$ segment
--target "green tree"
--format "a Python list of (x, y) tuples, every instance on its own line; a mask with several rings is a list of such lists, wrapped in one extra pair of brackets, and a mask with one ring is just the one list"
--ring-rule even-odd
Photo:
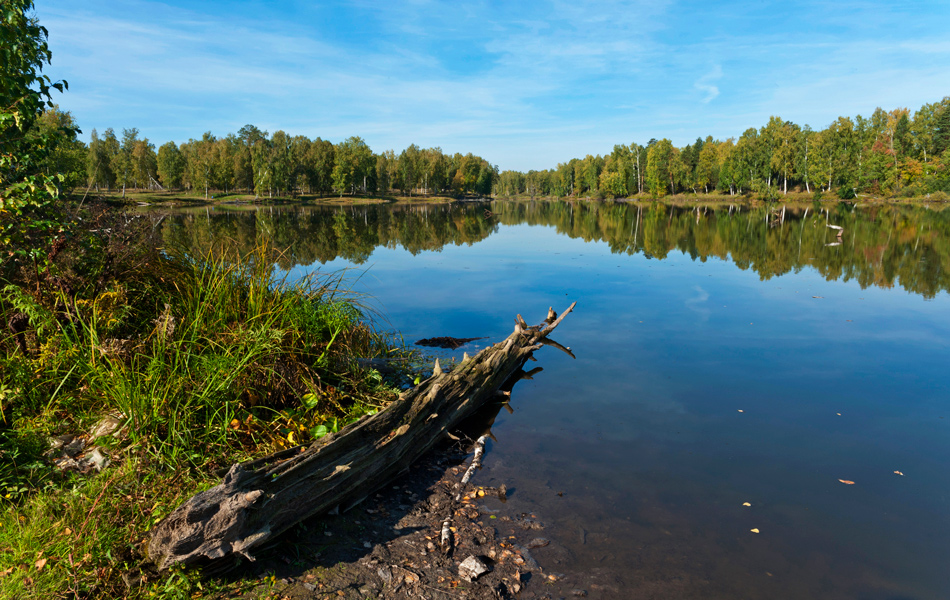
[(412, 144), (402, 151), (398, 158), (399, 182), (400, 188), (404, 194), (412, 195), (413, 190), (417, 188), (423, 166), (421, 152), (416, 144)]
[(86, 179), (86, 146), (77, 138), (78, 126), (69, 111), (62, 111), (55, 105), (41, 113), (30, 131), (31, 142), (46, 144), (48, 152), (38, 162), (39, 171), (49, 177), (64, 176), (59, 186), (60, 192), (68, 191), (84, 183)]
[(355, 194), (357, 187), (365, 192), (369, 184), (369, 179), (375, 166), (373, 154), (367, 144), (359, 137), (354, 136), (337, 145), (335, 149), (335, 163), (332, 173), (333, 187), (342, 195), (348, 191)]
[(88, 179), (90, 187), (94, 185), (97, 191), (102, 187), (109, 189), (114, 184), (115, 180), (114, 174), (111, 167), (111, 158), (106, 141), (99, 137), (95, 128), (91, 133), (90, 142), (87, 152), (86, 166)]
[(936, 155), (943, 155), (950, 147), (950, 97), (945, 97), (942, 103), (942, 106), (935, 119), (934, 141), (933, 152)]
[(61, 174), (49, 175), (42, 172), (42, 164), (49, 154), (50, 140), (47, 134), (27, 135), (36, 120), (47, 110), (53, 108), (51, 92), (55, 89), (62, 92), (67, 86), (66, 82), (54, 82), (41, 71), (50, 61), (52, 56), (47, 43), (48, 32), (31, 13), (34, 7), (32, 0), (5, 0), (0, 7), (0, 114), (0, 249), (0, 260), (3, 267), (10, 267), (20, 259), (39, 259), (46, 255), (46, 248), (54, 237), (65, 231), (66, 223), (55, 203), (64, 178)]
[(709, 192), (710, 186), (714, 189), (717, 187), (719, 175), (718, 156), (718, 144), (709, 140), (703, 146), (699, 154), (696, 170), (696, 183), (703, 188), (705, 193)]
[(627, 196), (626, 181), (625, 176), (621, 171), (605, 168), (600, 177), (600, 189), (607, 198), (618, 198)]
[(169, 141), (160, 147), (157, 154), (157, 170), (159, 178), (163, 186), (167, 188), (177, 189), (181, 187), (185, 168), (185, 161), (178, 147), (173, 141)]
[(665, 196), (667, 188), (674, 189), (674, 170), (673, 157), (675, 149), (670, 140), (665, 138), (649, 146), (647, 153), (646, 180), (648, 190), (654, 198)]
[(783, 193), (787, 194), (789, 177), (794, 175), (795, 158), (799, 139), (800, 130), (797, 125), (789, 121), (782, 124), (775, 133), (770, 162), (771, 170), (782, 177), (783, 187)]
[(131, 154), (133, 177), (137, 186), (151, 188), (157, 174), (157, 158), (154, 145), (147, 138), (134, 141)]

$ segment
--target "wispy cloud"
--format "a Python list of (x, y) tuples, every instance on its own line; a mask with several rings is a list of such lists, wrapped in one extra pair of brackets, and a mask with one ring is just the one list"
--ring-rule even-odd
[(713, 67), (711, 71), (698, 79), (694, 84), (695, 88), (707, 94), (700, 102), (707, 104), (719, 96), (719, 88), (713, 82), (718, 81), (722, 76), (722, 71), (721, 66), (717, 64)]

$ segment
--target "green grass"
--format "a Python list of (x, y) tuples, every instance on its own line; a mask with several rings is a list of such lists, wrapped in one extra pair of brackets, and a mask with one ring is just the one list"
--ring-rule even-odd
[[(313, 277), (293, 282), (274, 278), (275, 251), (263, 245), (248, 257), (224, 249), (205, 257), (141, 246), (129, 247), (114, 239), (77, 245), (37, 280), (22, 279), (0, 286), (0, 318), (23, 314), (29, 323), (20, 341), (9, 333), (0, 339), (0, 591), (0, 598), (190, 597), (191, 593), (234, 590), (190, 572), (170, 571), (140, 587), (127, 588), (120, 576), (141, 559), (138, 548), (147, 530), (188, 497), (218, 481), (213, 472), (232, 463), (319, 437), (393, 400), (399, 391), (375, 372), (357, 369), (354, 358), (401, 354), (392, 341), (375, 332), (359, 300), (339, 288), (340, 277)], [(106, 414), (118, 416), (122, 433), (95, 441), (110, 457), (112, 464), (99, 474), (59, 473), (50, 462), (48, 438), (61, 434), (83, 435)]]
[[(187, 190), (175, 191), (154, 191), (128, 190), (124, 195), (120, 189), (110, 191), (90, 192), (94, 197), (115, 204), (133, 205), (141, 203), (146, 204), (206, 205), (235, 202), (240, 203), (284, 203), (349, 204), (393, 203), (404, 204), (431, 203), (452, 203), (456, 199), (448, 195), (419, 195), (407, 196), (398, 194), (362, 195), (315, 194), (305, 193), (294, 195), (260, 195), (237, 192), (223, 193), (219, 191), (209, 193), (207, 199), (203, 192)], [(79, 201), (84, 195), (82, 190), (73, 192), (72, 198)]]

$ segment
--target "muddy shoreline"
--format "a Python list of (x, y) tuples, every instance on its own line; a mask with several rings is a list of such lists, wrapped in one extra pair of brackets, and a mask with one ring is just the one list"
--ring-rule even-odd
[[(543, 515), (516, 512), (505, 500), (518, 492), (510, 486), (484, 486), (490, 476), (481, 468), (465, 487), (457, 487), (471, 459), (472, 440), (442, 443), (401, 476), (345, 514), (325, 515), (308, 520), (284, 536), (254, 563), (246, 563), (226, 576), (260, 582), (245, 598), (301, 600), (319, 598), (363, 599), (368, 598), (468, 598), (472, 599), (519, 598), (531, 599), (579, 597), (602, 598), (617, 597), (618, 588), (599, 582), (593, 574), (571, 572), (571, 552), (546, 537)], [(440, 543), (443, 524), (451, 514), (451, 544), (446, 552)], [(472, 557), (488, 571), (474, 577), (461, 565)]]

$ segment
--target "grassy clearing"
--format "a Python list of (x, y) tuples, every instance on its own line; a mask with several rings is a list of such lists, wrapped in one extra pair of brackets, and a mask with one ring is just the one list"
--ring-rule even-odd
[[(220, 584), (193, 573), (174, 571), (141, 587), (127, 587), (121, 576), (139, 560), (137, 548), (146, 530), (188, 497), (218, 481), (213, 472), (236, 461), (311, 440), (384, 406), (399, 390), (376, 372), (359, 369), (354, 358), (401, 355), (391, 341), (373, 330), (359, 301), (339, 288), (339, 278), (312, 278), (294, 282), (274, 279), (275, 250), (263, 246), (247, 257), (222, 249), (211, 257), (155, 248), (147, 221), (104, 212), (86, 218), (96, 232), (75, 238), (55, 254), (49, 270), (27, 269), (8, 275), (0, 289), (0, 317), (13, 327), (0, 338), (0, 598), (189, 597), (195, 591), (230, 593), (241, 584)], [(90, 431), (110, 416), (119, 430), (94, 439)], [(83, 461), (97, 450), (111, 461), (100, 473)], [(51, 450), (50, 439), (58, 436), (65, 448)], [(80, 466), (63, 470), (55, 462)]]
[[(218, 192), (211, 194), (206, 198), (203, 192), (187, 191), (128, 191), (124, 193), (119, 191), (99, 192), (94, 194), (97, 199), (114, 204), (169, 204), (182, 205), (193, 204), (198, 205), (226, 203), (301, 203), (337, 205), (394, 203), (399, 204), (437, 203), (452, 203), (457, 199), (446, 195), (417, 195), (413, 196), (391, 195), (340, 196), (336, 195), (305, 194), (277, 196), (265, 196), (236, 192), (224, 194)], [(82, 192), (74, 192), (74, 199), (82, 199)]]
[[(950, 201), (950, 196), (944, 192), (935, 192), (922, 195), (903, 195), (895, 197), (886, 197), (872, 194), (860, 193), (853, 198), (843, 199), (833, 192), (816, 193), (794, 190), (784, 194), (779, 191), (772, 196), (771, 201), (779, 203), (788, 203), (839, 202), (843, 200), (848, 202), (865, 203), (942, 203)], [(655, 198), (646, 193), (627, 197), (613, 199), (620, 202), (650, 202), (657, 200), (670, 204), (678, 205), (712, 203), (731, 203), (747, 201), (766, 201), (762, 194), (749, 192), (737, 195), (715, 191), (708, 193), (680, 193)], [(508, 198), (514, 200), (541, 199), (550, 200), (602, 200), (606, 199), (598, 192), (586, 195), (559, 197), (533, 197), (525, 194)]]

